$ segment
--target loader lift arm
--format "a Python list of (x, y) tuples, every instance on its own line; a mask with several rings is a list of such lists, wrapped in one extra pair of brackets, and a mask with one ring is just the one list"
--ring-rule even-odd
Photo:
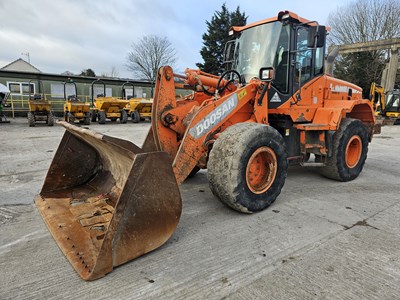
[[(194, 95), (190, 95), (182, 100), (176, 100), (175, 89), (181, 85), (175, 85), (173, 72), (170, 66), (160, 68), (156, 85), (151, 130), (144, 146), (145, 148), (148, 140), (154, 139), (154, 150), (168, 152), (171, 158), (174, 171), (178, 184), (181, 184), (195, 167), (205, 168), (209, 152), (213, 143), (221, 132), (231, 125), (242, 122), (257, 122), (267, 124), (267, 103), (258, 99), (269, 82), (262, 82), (258, 79), (255, 79), (245, 86), (235, 85), (233, 81), (200, 72), (201, 71), (186, 69), (185, 85), (197, 91)], [(224, 87), (221, 95), (217, 93), (220, 86)], [(254, 109), (253, 103), (261, 103)], [(260, 116), (258, 121), (256, 115)]]

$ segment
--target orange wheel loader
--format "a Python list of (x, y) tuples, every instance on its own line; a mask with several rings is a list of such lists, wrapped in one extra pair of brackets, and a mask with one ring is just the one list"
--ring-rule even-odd
[[(40, 193), (35, 199), (36, 205), (58, 245), (83, 279), (92, 280), (103, 276), (117, 266), (157, 248), (168, 240), (178, 224), (182, 208), (179, 187), (189, 175), (193, 175), (200, 169), (207, 169), (210, 187), (216, 198), (235, 210), (246, 213), (262, 211), (272, 204), (280, 193), (286, 180), (288, 165), (314, 166), (323, 176), (340, 181), (349, 181), (357, 178), (363, 168), (374, 129), (375, 117), (370, 101), (362, 99), (361, 87), (334, 78), (324, 72), (324, 63), (326, 28), (313, 21), (308, 21), (291, 12), (283, 11), (275, 17), (241, 27), (232, 27), (232, 39), (225, 47), (225, 59), (228, 69), (218, 76), (187, 68), (184, 75), (175, 74), (170, 66), (160, 67), (156, 83), (150, 130), (141, 148), (131, 143), (63, 122), (66, 132), (56, 153)], [(176, 88), (192, 90), (186, 97), (176, 98)]]

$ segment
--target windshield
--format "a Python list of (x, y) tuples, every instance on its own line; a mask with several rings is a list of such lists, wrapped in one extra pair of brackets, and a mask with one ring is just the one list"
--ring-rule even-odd
[(396, 112), (399, 111), (399, 94), (388, 94), (387, 99), (386, 111)]
[(234, 68), (241, 74), (242, 74), (247, 82), (254, 77), (258, 77), (260, 68), (273, 66), (276, 70), (276, 78), (274, 82), (280, 90), (287, 91), (287, 84), (289, 55), (289, 33), (290, 27), (283, 25), (280, 21), (261, 25), (244, 30), (236, 40), (236, 44), (234, 58)]

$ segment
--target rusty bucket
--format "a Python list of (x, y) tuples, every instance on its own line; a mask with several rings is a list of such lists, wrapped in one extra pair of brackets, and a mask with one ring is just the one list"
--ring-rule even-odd
[(112, 271), (114, 267), (122, 264), (157, 248), (166, 242), (174, 232), (180, 218), (182, 207), (180, 194), (168, 154), (164, 152), (145, 152), (131, 142), (103, 135), (91, 130), (79, 127), (60, 121), (66, 130), (50, 167), (40, 194), (35, 197), (35, 203), (57, 244), (81, 277), (86, 280), (93, 280), (101, 277)]

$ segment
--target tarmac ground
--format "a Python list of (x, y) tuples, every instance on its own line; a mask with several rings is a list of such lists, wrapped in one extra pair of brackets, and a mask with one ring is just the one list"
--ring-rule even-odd
[[(64, 131), (62, 126), (47, 127), (44, 123), (30, 128), (25, 118), (15, 118), (8, 124), (0, 124), (0, 299), (380, 299), (400, 299), (400, 293), (400, 130), (400, 126), (384, 126), (380, 135), (375, 135), (369, 147), (368, 157), (362, 173), (354, 181), (343, 183), (327, 179), (319, 175), (315, 168), (290, 167), (285, 185), (276, 202), (265, 211), (251, 215), (241, 214), (228, 208), (214, 197), (208, 186), (207, 170), (200, 171), (195, 177), (184, 182), (180, 189), (183, 202), (183, 212), (176, 231), (166, 244), (154, 251), (116, 268), (103, 278), (90, 282), (83, 281), (74, 270), (53, 239), (33, 203), (34, 196), (39, 193), (50, 164)], [(104, 125), (92, 124), (90, 128), (105, 134), (129, 140), (141, 147), (150, 125), (149, 121), (134, 124), (129, 121), (125, 124), (108, 122)]]

